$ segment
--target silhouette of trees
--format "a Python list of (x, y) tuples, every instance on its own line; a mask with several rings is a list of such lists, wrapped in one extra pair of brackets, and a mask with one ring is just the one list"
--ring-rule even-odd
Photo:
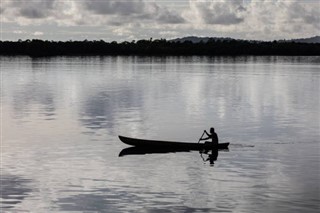
[(174, 42), (163, 39), (157, 39), (153, 40), (152, 38), (148, 40), (134, 40), (130, 42), (126, 41), (119, 43), (115, 41), (111, 42), (106, 42), (102, 40), (96, 40), (90, 41), (86, 40), (82, 41), (53, 41), (33, 39), (34, 40), (0, 41), (0, 55), (27, 55), (36, 57), (43, 56), (70, 55), (156, 55), (209, 55), (213, 56), (218, 55), (228, 55), (232, 56), (239, 55), (320, 55), (320, 43), (314, 43), (313, 44), (307, 43), (283, 42), (279, 41), (265, 42), (238, 40), (231, 39), (221, 40), (210, 39), (206, 42), (193, 43), (190, 41), (186, 41), (182, 42), (178, 41)]

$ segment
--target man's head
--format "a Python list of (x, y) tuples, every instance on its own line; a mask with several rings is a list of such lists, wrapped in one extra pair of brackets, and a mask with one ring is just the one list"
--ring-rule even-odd
[(215, 131), (213, 127), (210, 128), (210, 133), (214, 133)]

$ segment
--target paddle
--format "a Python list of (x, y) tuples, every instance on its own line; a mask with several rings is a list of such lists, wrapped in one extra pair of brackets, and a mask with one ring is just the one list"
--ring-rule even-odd
[(199, 143), (203, 136), (205, 132), (203, 132), (198, 142)]

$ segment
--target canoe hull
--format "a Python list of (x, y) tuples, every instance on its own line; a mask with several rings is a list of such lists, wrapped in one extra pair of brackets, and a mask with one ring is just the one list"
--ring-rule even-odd
[(154, 148), (176, 149), (189, 150), (195, 150), (212, 149), (216, 148), (221, 149), (228, 149), (228, 147), (229, 143), (219, 143), (218, 146), (214, 145), (210, 142), (200, 143), (180, 142), (167, 141), (149, 140), (142, 139), (132, 138), (121, 136), (119, 134), (119, 139), (125, 144), (137, 147)]

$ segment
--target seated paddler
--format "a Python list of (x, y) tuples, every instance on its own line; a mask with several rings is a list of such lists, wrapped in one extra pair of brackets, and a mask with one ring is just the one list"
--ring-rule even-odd
[(205, 129), (204, 132), (207, 136), (208, 137), (204, 138), (201, 137), (200, 140), (207, 140), (211, 138), (212, 140), (212, 144), (214, 145), (218, 145), (218, 136), (213, 127), (211, 127), (210, 130), (210, 135)]

